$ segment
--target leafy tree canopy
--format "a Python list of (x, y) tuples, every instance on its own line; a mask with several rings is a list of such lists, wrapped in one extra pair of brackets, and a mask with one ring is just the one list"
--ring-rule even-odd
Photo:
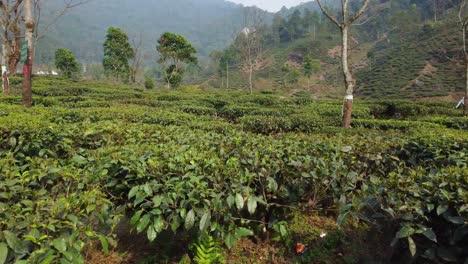
[(72, 77), (73, 73), (77, 73), (79, 70), (79, 65), (74, 55), (71, 51), (64, 49), (58, 49), (55, 54), (55, 65), (62, 73), (62, 74), (68, 78)]
[(195, 54), (197, 52), (190, 42), (187, 41), (184, 36), (168, 32), (162, 34), (158, 41), (157, 51), (158, 51), (160, 56), (159, 63), (163, 65), (170, 64), (166, 68), (166, 80), (168, 84), (172, 87), (178, 87), (181, 83), (183, 79), (184, 68), (183, 67), (184, 64), (198, 64), (198, 59)]
[(313, 59), (311, 55), (307, 55), (304, 59), (304, 63), (303, 68), (304, 66), (304, 75), (309, 78), (310, 78), (312, 74), (317, 72), (321, 70), (320, 60), (314, 59)]
[(133, 58), (135, 55), (134, 51), (129, 42), (128, 36), (126, 34), (123, 30), (118, 28), (110, 27), (108, 30), (105, 43), (104, 44), (104, 53), (103, 64), (104, 68), (107, 73), (116, 77), (124, 81), (128, 81), (130, 72), (129, 60)]
[(184, 36), (168, 32), (167, 32), (162, 35), (158, 41), (158, 45), (157, 49), (160, 55), (160, 62), (165, 63), (168, 59), (172, 59), (175, 65), (178, 67), (180, 62), (191, 63), (197, 63), (198, 61), (197, 57), (194, 55), (197, 51), (192, 45), (192, 44), (187, 41)]

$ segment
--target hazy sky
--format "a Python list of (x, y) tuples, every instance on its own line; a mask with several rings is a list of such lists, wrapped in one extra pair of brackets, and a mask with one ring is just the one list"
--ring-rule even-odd
[(229, 1), (243, 4), (247, 6), (251, 6), (255, 5), (260, 8), (265, 9), (269, 11), (275, 12), (278, 11), (284, 6), (288, 7), (295, 6), (303, 2), (306, 2), (306, 0), (229, 0)]

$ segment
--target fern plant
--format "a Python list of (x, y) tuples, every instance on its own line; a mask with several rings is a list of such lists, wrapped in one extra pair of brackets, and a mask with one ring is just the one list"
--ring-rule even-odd
[(221, 254), (221, 249), (212, 236), (208, 235), (204, 235), (193, 243), (194, 262), (198, 264), (209, 264), (222, 263), (223, 256)]

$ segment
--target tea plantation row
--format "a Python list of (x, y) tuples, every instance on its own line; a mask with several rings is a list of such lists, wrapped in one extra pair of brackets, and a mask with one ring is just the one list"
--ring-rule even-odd
[[(468, 213), (468, 119), (444, 102), (417, 103), (406, 101), (358, 101), (355, 109), (354, 130), (339, 129), (341, 107), (338, 101), (315, 101), (306, 96), (284, 97), (274, 94), (246, 95), (240, 92), (203, 92), (193, 88), (185, 88), (175, 92), (134, 90), (127, 87), (112, 87), (98, 83), (72, 83), (58, 79), (38, 79), (35, 91), (35, 105), (31, 110), (18, 106), (19, 97), (0, 97), (0, 263), (84, 263), (83, 253), (92, 241), (99, 241), (104, 252), (117, 244), (115, 229), (123, 216), (127, 216), (134, 229), (156, 243), (161, 235), (169, 233), (188, 236), (190, 241), (207, 233), (229, 249), (242, 237), (271, 238), (288, 246), (294, 239), (290, 225), (293, 214), (311, 212), (333, 217), (343, 226), (361, 222), (373, 226), (397, 226), (393, 247), (410, 251), (412, 257), (437, 262), (462, 262), (468, 257), (462, 247), (468, 242)], [(305, 263), (319, 261), (308, 253), (296, 260)]]

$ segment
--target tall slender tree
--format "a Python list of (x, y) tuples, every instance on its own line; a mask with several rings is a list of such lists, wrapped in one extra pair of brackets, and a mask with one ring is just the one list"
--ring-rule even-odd
[(105, 42), (104, 43), (104, 51), (103, 66), (105, 70), (107, 75), (115, 77), (124, 82), (128, 82), (130, 78), (131, 68), (129, 64), (129, 60), (134, 59), (135, 53), (130, 43), (127, 35), (121, 28), (110, 27), (108, 30)]
[(16, 67), (19, 61), (20, 55), (21, 31), (20, 20), (22, 16), (21, 9), (22, 0), (7, 0), (5, 1), (0, 1), (0, 23), (3, 31), (1, 35), (2, 45), (2, 56), (1, 60), (2, 72), (2, 85), (4, 94), (9, 94), (9, 81), (8, 76), (16, 74)]
[(35, 20), (33, 14), (33, 5), (32, 0), (25, 0), (24, 3), (25, 30), (25, 39), (27, 47), (27, 57), (23, 67), (22, 97), (22, 102), (24, 106), (28, 107), (32, 107), (32, 74), (33, 60), (34, 38)]
[(461, 28), (462, 36), (462, 48), (464, 57), (465, 69), (465, 87), (464, 108), (464, 115), (468, 117), (468, 55), (467, 40), (468, 20), (468, 16), (467, 12), (468, 6), (467, 0), (462, 0), (460, 3), (458, 13), (458, 20)]
[(310, 88), (310, 79), (312, 75), (313, 74), (321, 70), (320, 60), (315, 59), (314, 60), (310, 54), (305, 56), (303, 65), (304, 75), (307, 79), (307, 88)]
[(166, 75), (166, 79), (168, 86), (174, 88), (178, 87), (181, 83), (183, 79), (184, 69), (184, 64), (192, 64), (196, 65), (198, 63), (198, 59), (196, 55), (197, 51), (192, 45), (191, 43), (186, 40), (184, 36), (168, 32), (164, 32), (158, 40), (157, 50), (160, 56), (159, 62), (165, 69)]
[(246, 71), (248, 72), (249, 90), (252, 95), (254, 87), (253, 80), (253, 75), (255, 70), (261, 61), (263, 54), (264, 30), (265, 26), (263, 23), (263, 15), (258, 10), (246, 8), (244, 11), (244, 27), (236, 39), (234, 44), (240, 55)]
[(345, 91), (345, 95), (343, 109), (343, 118), (342, 116), (343, 127), (347, 128), (351, 128), (354, 90), (356, 82), (349, 66), (349, 32), (352, 25), (356, 20), (364, 14), (371, 0), (364, 0), (364, 1), (359, 9), (354, 15), (350, 15), (349, 0), (341, 0), (342, 5), (341, 8), (341, 21), (331, 14), (323, 5), (321, 0), (317, 0), (318, 5), (324, 14), (340, 29), (342, 37), (342, 69), (344, 77)]

